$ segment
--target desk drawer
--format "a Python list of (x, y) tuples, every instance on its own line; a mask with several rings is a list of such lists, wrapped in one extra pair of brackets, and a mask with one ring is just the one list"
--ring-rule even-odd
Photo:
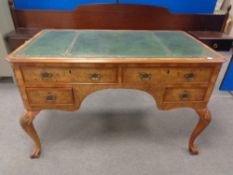
[(21, 67), (21, 69), (23, 76), (25, 82), (42, 82), (67, 82), (71, 81), (71, 71), (67, 68), (52, 68), (44, 67), (46, 68), (38, 67)]
[(91, 68), (87, 67), (81, 68), (54, 68), (30, 67), (22, 67), (21, 69), (24, 79), (25, 82), (68, 82), (89, 83), (116, 83), (117, 81), (117, 68), (114, 67), (110, 68)]
[(163, 98), (163, 101), (166, 102), (174, 102), (181, 101), (179, 102), (186, 101), (203, 101), (206, 93), (206, 88), (166, 88)]
[(181, 68), (125, 68), (123, 71), (123, 81), (126, 82), (131, 82), (140, 83), (138, 82), (145, 83), (166, 83), (173, 84), (171, 83), (191, 82), (195, 82), (204, 83), (209, 82), (212, 72), (212, 68), (208, 67), (198, 68), (197, 67), (193, 68), (185, 68), (179, 67)]
[(30, 104), (37, 105), (56, 104), (74, 104), (73, 92), (71, 88), (27, 88), (26, 91), (28, 98)]
[(117, 72), (117, 68), (113, 67), (111, 68), (76, 68), (71, 70), (72, 77), (72, 81), (82, 83), (117, 83), (118, 76)]
[(227, 40), (229, 39), (201, 39), (202, 43), (203, 42), (212, 48), (218, 51), (229, 51), (232, 47), (232, 39)]

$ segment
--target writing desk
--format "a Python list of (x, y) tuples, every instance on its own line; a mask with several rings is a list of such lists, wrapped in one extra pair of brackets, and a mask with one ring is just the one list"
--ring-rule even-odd
[(41, 145), (40, 140), (33, 126), (33, 120), (40, 111), (46, 109), (57, 109), (71, 111), (77, 110), (86, 96), (96, 91), (104, 89), (114, 89), (121, 88), (141, 90), (147, 92), (153, 96), (159, 109), (164, 110), (175, 108), (187, 107), (192, 108), (196, 111), (199, 117), (199, 121), (192, 134), (189, 141), (189, 150), (191, 154), (197, 154), (198, 150), (194, 143), (195, 139), (207, 126), (211, 120), (211, 115), (207, 108), (208, 103), (217, 77), (222, 63), (224, 62), (224, 58), (214, 51), (184, 32), (178, 31), (123, 31), (101, 30), (44, 30), (7, 57), (8, 60), (12, 63), (16, 78), (24, 104), (25, 110), (21, 118), (20, 122), (25, 131), (29, 134), (35, 143), (35, 147), (31, 156), (33, 158), (39, 157), (41, 150)]

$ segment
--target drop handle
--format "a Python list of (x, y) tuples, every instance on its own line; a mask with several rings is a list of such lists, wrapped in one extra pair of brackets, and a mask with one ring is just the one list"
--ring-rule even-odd
[(214, 43), (213, 46), (214, 49), (217, 49), (218, 48), (218, 44), (216, 43)]
[(43, 72), (40, 74), (42, 79), (47, 80), (51, 79), (53, 76), (53, 74), (48, 72)]
[(188, 100), (188, 99), (190, 96), (188, 92), (184, 92), (180, 94), (180, 99), (183, 100)]
[(142, 72), (144, 73), (139, 73), (139, 77), (142, 81), (146, 81), (151, 79), (152, 78), (152, 74), (148, 73), (146, 73)]
[(188, 80), (193, 80), (195, 78), (195, 74), (193, 73), (188, 73), (183, 76)]
[(56, 96), (52, 95), (48, 95), (45, 97), (46, 101), (51, 101), (49, 102), (54, 101), (56, 100)]
[(89, 78), (93, 81), (99, 81), (101, 79), (102, 75), (97, 73), (94, 73), (90, 75)]

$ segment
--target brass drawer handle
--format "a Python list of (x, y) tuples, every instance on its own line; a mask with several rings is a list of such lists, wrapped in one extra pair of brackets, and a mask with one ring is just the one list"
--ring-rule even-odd
[(56, 96), (52, 95), (48, 95), (45, 97), (46, 101), (51, 101), (49, 102), (54, 101), (56, 100)]
[(151, 79), (152, 78), (152, 74), (148, 73), (139, 73), (139, 76), (142, 81), (147, 81)]
[(53, 74), (48, 72), (42, 72), (41, 74), (41, 78), (45, 80), (48, 80), (52, 78), (53, 76)]
[(90, 79), (93, 81), (99, 81), (101, 79), (102, 75), (100, 74), (94, 73), (90, 75)]
[(183, 76), (188, 80), (193, 80), (195, 78), (195, 74), (193, 73), (188, 73)]
[(188, 100), (190, 96), (188, 92), (184, 91), (184, 92), (180, 94), (180, 99), (183, 100)]

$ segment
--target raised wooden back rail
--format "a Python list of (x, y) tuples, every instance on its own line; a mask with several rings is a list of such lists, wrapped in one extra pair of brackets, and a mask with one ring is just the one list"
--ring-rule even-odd
[(134, 29), (139, 30), (143, 29), (152, 30), (197, 30), (220, 31), (222, 30), (228, 14), (215, 15), (209, 14), (172, 14), (165, 8), (153, 6), (144, 5), (126, 4), (92, 4), (90, 5), (84, 5), (80, 6), (74, 11), (65, 11), (43, 10), (15, 10), (14, 8), (11, 10), (13, 15), (16, 26), (16, 28), (58, 28), (65, 29), (63, 28), (82, 29)]

